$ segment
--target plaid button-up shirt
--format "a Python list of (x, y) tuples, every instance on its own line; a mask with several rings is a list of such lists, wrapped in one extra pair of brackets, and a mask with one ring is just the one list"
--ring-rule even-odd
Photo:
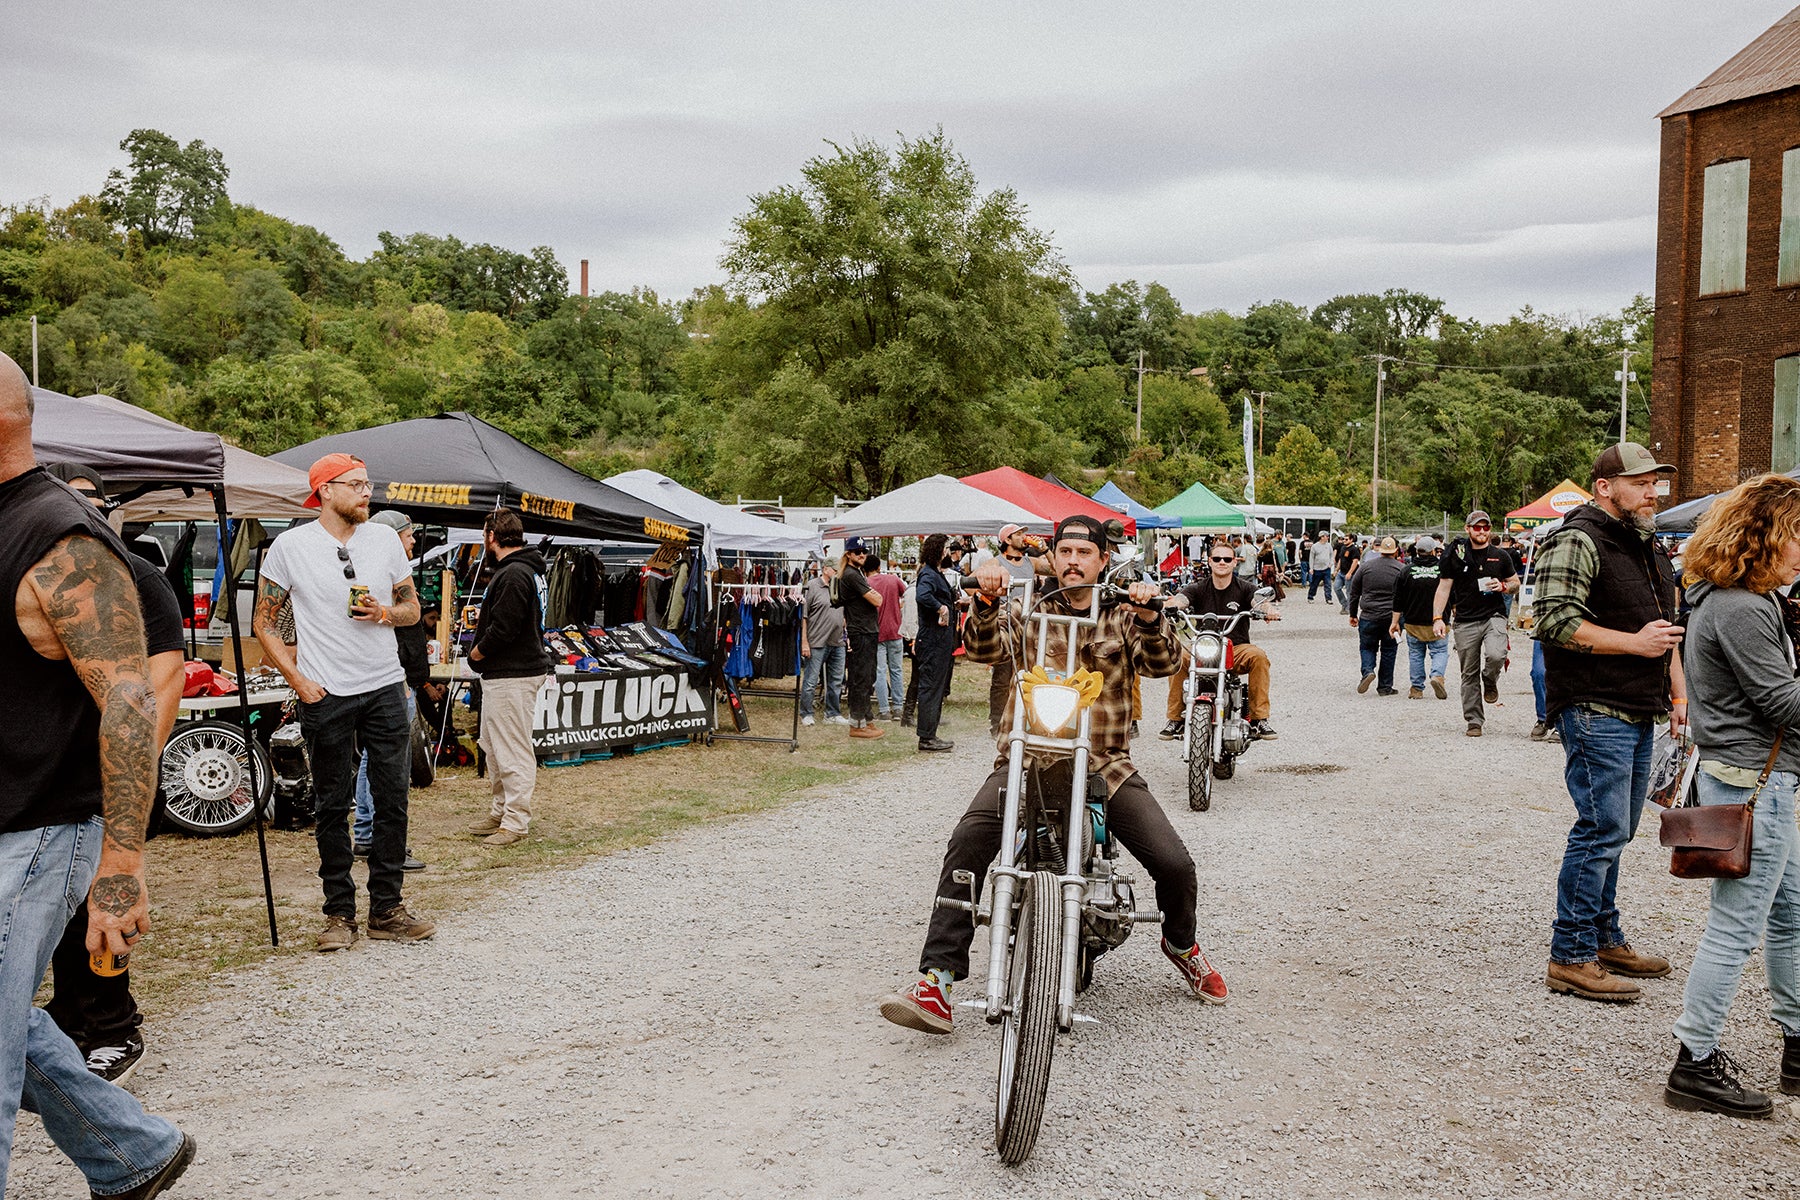
[[(1135, 610), (1122, 606), (1102, 609), (1095, 627), (1078, 631), (1077, 665), (1099, 673), (1105, 684), (1090, 713), (1090, 769), (1103, 774), (1110, 792), (1115, 791), (1136, 772), (1129, 754), (1132, 676), (1168, 677), (1176, 672), (1183, 652), (1165, 617), (1146, 624), (1138, 619)], [(966, 656), (972, 662), (991, 664), (1011, 662), (1020, 648), (1022, 623), (1018, 601), (992, 602), (978, 598), (963, 630)], [(1059, 670), (1066, 662), (1067, 644), (1065, 630), (1052, 625), (1046, 644), (1045, 666)], [(1017, 694), (1016, 687), (1009, 693), (998, 744), (998, 765), (1005, 765)], [(1064, 614), (1076, 612), (1059, 597), (1047, 600), (1044, 610)], [(1031, 627), (1024, 647), (1028, 656), (1035, 652), (1036, 626)], [(1029, 657), (1018, 665), (1030, 667)]]

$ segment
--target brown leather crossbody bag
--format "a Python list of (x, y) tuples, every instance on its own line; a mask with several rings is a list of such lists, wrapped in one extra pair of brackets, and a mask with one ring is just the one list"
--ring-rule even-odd
[(1740, 804), (1699, 805), (1691, 792), (1685, 804), (1662, 812), (1659, 843), (1672, 848), (1670, 872), (1679, 878), (1744, 878), (1750, 873), (1755, 804), (1774, 767), (1786, 731), (1782, 729), (1777, 736), (1748, 802)]

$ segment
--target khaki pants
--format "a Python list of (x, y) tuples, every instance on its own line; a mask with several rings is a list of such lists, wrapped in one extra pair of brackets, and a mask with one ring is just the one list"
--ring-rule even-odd
[[(1270, 661), (1266, 653), (1252, 643), (1233, 647), (1234, 672), (1247, 677), (1247, 719), (1254, 721), (1269, 719), (1270, 711)], [(1190, 657), (1184, 651), (1178, 671), (1169, 678), (1168, 721), (1185, 719), (1184, 692), (1189, 670)]]
[(492, 784), (491, 814), (506, 831), (522, 835), (528, 830), (537, 766), (531, 738), (536, 699), (546, 676), (483, 680), (480, 726), (480, 744), (485, 753)]

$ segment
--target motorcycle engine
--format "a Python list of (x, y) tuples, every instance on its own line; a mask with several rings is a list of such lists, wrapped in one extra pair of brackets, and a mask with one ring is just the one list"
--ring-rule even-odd
[(1233, 718), (1223, 721), (1221, 732), (1221, 746), (1225, 753), (1236, 755), (1244, 753), (1251, 741), (1249, 722), (1241, 718)]

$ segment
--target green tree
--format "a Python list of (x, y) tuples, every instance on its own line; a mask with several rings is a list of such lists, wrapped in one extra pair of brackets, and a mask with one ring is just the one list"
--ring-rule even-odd
[(378, 236), (380, 247), (367, 264), (370, 278), (397, 282), (413, 302), (431, 301), (457, 311), (487, 311), (523, 324), (552, 315), (568, 296), (567, 275), (548, 247), (539, 246), (527, 255), (487, 244), (467, 245), (454, 236), (438, 237), (420, 232), (402, 238), (384, 230)]
[(266, 359), (278, 353), (294, 349), (298, 327), (298, 314), (294, 297), (278, 274), (269, 269), (258, 269), (242, 273), (232, 284), (232, 320), (239, 332), (230, 345), (230, 349), (252, 359)]
[(1460, 512), (1479, 507), (1501, 514), (1531, 499), (1565, 477), (1578, 474), (1597, 454), (1596, 426), (1576, 399), (1522, 391), (1486, 374), (1458, 372), (1414, 388), (1397, 432), (1412, 443), (1419, 462), (1416, 497), (1425, 507)]
[(195, 139), (184, 147), (167, 134), (153, 129), (135, 129), (118, 146), (131, 155), (129, 168), (111, 170), (101, 196), (109, 216), (140, 234), (147, 246), (193, 241), (197, 227), (216, 215), (227, 203), (226, 184), (229, 174), (220, 152)]
[(234, 299), (231, 288), (218, 273), (196, 266), (183, 265), (171, 272), (155, 300), (160, 330), (158, 349), (177, 364), (190, 368), (202, 368), (223, 354), (237, 332), (233, 319)]
[(325, 350), (281, 355), (258, 363), (232, 355), (213, 362), (202, 381), (177, 405), (178, 419), (212, 431), (253, 452), (268, 454), (331, 433), (390, 422), (397, 415), (381, 401), (367, 380), (342, 358)]
[(1276, 505), (1317, 505), (1342, 506), (1353, 487), (1335, 451), (1324, 446), (1310, 428), (1302, 424), (1294, 426), (1281, 438), (1273, 454), (1260, 461), (1257, 474), (1258, 502)]
[[(1009, 381), (1048, 369), (1061, 332), (1057, 304), (1068, 278), (1048, 239), (1029, 225), (1023, 205), (1009, 189), (981, 194), (973, 172), (941, 131), (888, 148), (862, 139), (806, 163), (801, 184), (759, 195), (737, 223), (724, 262), (734, 288), (759, 302), (757, 308), (723, 313), (717, 339), (736, 346), (747, 369), (735, 380), (739, 401), (728, 419), (728, 441), (736, 453), (719, 464), (721, 490), (771, 491), (810, 500), (884, 492), (936, 471), (968, 464), (1010, 432), (997, 422), (996, 396)], [(758, 352), (740, 354), (749, 341)]]

